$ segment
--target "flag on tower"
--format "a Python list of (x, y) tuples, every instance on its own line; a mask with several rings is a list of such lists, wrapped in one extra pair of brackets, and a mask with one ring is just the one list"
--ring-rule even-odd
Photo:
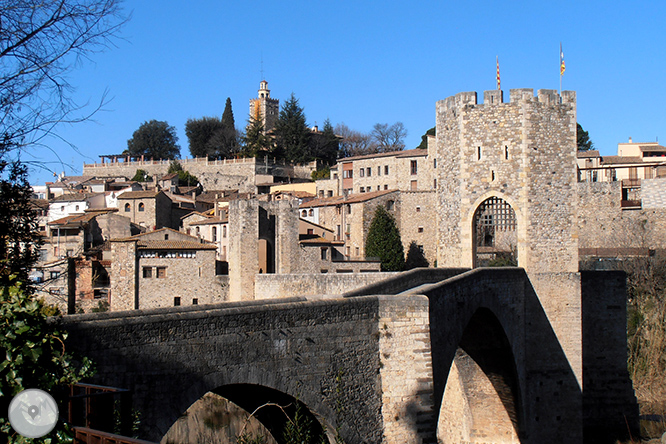
[(562, 49), (562, 45), (560, 42), (560, 76), (562, 76), (564, 74), (565, 70), (565, 64), (564, 57)]
[(500, 71), (498, 59), (498, 56), (496, 56), (496, 73), (497, 89), (500, 90)]

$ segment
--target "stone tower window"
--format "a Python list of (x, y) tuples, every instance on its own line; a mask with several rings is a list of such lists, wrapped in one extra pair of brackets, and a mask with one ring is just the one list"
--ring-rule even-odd
[(126, 212), (130, 212), (130, 204), (128, 203), (126, 203), (124, 207), (124, 211)]
[(367, 176), (370, 177), (372, 174), (372, 169), (369, 167), (367, 167), (366, 172), (367, 172)]
[(139, 203), (138, 207), (138, 211), (140, 212), (144, 212), (145, 211), (145, 207), (144, 203)]
[(384, 168), (384, 174), (387, 175), (389, 174), (389, 165), (385, 165)]
[(417, 161), (412, 159), (410, 167), (411, 175), (416, 175), (418, 171), (418, 168)]

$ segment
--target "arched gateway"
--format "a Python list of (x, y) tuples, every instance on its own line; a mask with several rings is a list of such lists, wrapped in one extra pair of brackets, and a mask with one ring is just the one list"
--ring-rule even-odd
[(517, 225), (515, 211), (506, 201), (494, 196), (487, 199), (480, 204), (474, 213), (472, 230), (473, 238), (474, 267), (493, 265), (517, 265)]

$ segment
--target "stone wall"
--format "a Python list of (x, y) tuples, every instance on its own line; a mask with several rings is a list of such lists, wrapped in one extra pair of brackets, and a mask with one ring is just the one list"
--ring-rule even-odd
[[(666, 207), (660, 207), (655, 203), (656, 197), (641, 209), (637, 210), (623, 210), (620, 205), (622, 198), (622, 187), (621, 182), (579, 182), (578, 187), (579, 204), (578, 211), (579, 245), (581, 249), (655, 248), (660, 249), (666, 248), (666, 239), (663, 235), (666, 231)], [(642, 180), (642, 184), (646, 189), (647, 193), (642, 193), (652, 196), (658, 196), (657, 191), (664, 179)]]
[(627, 368), (626, 303), (626, 277), (624, 272), (603, 272), (585, 271), (581, 273), (583, 310), (583, 405), (585, 442), (614, 442), (619, 438), (627, 439), (629, 434), (638, 435), (638, 409)]
[(384, 272), (366, 272), (360, 273), (359, 263), (349, 262), (342, 263), (351, 270), (355, 269), (355, 273), (338, 273), (288, 274), (281, 275), (273, 274), (259, 274), (255, 276), (255, 299), (272, 299), (297, 296), (324, 297), (335, 295), (340, 295), (346, 292), (378, 282), (396, 275), (398, 273)]
[[(186, 310), (157, 310), (125, 316), (111, 313), (72, 316), (59, 320), (69, 332), (68, 349), (86, 355), (95, 361), (97, 372), (91, 382), (132, 389), (133, 407), (142, 413), (140, 438), (159, 440), (186, 409), (207, 392), (236, 384), (248, 384), (274, 389), (298, 398), (331, 430), (339, 430), (344, 442), (391, 443), (422, 443), (433, 433), (420, 427), (425, 415), (430, 418), (433, 414), (428, 382), (431, 378), (428, 332), (428, 301), (422, 296), (399, 297), (387, 296), (318, 301), (265, 304), (234, 304)], [(410, 374), (410, 381), (406, 384), (404, 374)]]
[(109, 293), (110, 305), (110, 309), (115, 311), (132, 310), (138, 307), (138, 279), (136, 271), (137, 269), (137, 241), (114, 242), (112, 239), (112, 256), (111, 269), (109, 274), (110, 278), (110, 289)]
[[(138, 258), (137, 263), (137, 269), (139, 294), (138, 309), (169, 307), (176, 305), (190, 305), (220, 303), (226, 300), (228, 286), (219, 280), (215, 274), (215, 262), (216, 250), (199, 250), (195, 252), (195, 257), (185, 258)], [(143, 271), (146, 267), (151, 269), (150, 277), (144, 277)], [(159, 277), (157, 268), (164, 269), (164, 277)]]
[[(287, 165), (283, 163), (277, 163), (271, 159), (236, 159), (208, 160), (204, 158), (180, 159), (179, 161), (183, 169), (198, 177), (204, 188), (214, 190), (237, 189), (241, 192), (256, 192), (256, 175), (269, 175), (274, 177), (310, 179), (310, 174), (317, 168), (314, 162), (304, 165)], [(125, 177), (132, 178), (138, 169), (142, 169), (155, 178), (166, 175), (170, 164), (170, 160), (163, 160), (153, 161), (147, 160), (127, 162), (83, 164), (83, 176), (109, 177)]]
[(437, 262), (436, 240), (437, 232), (436, 199), (436, 193), (432, 191), (404, 191), (400, 193), (400, 218), (397, 222), (399, 227), (405, 253), (407, 255), (411, 241), (415, 241), (417, 245), (423, 246), (424, 257), (428, 260), (429, 266), (436, 266)]

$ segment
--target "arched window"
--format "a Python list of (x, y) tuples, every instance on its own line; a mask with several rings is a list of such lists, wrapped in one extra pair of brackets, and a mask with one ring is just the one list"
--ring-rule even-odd
[(217, 227), (212, 227), (212, 241), (215, 242), (217, 241)]
[(129, 203), (126, 203), (124, 207), (124, 211), (126, 212), (130, 212), (131, 208)]
[(301, 216), (303, 217), (307, 217), (307, 210), (302, 210)]
[(222, 230), (223, 234), (223, 238), (226, 238), (227, 236), (227, 226), (225, 225), (223, 225)]
[(145, 208), (145, 207), (144, 203), (139, 203), (138, 207), (138, 211), (140, 212), (144, 212)]
[(313, 215), (314, 217), (314, 213), (313, 209), (310, 209), (308, 213), (308, 216), (312, 217)]

